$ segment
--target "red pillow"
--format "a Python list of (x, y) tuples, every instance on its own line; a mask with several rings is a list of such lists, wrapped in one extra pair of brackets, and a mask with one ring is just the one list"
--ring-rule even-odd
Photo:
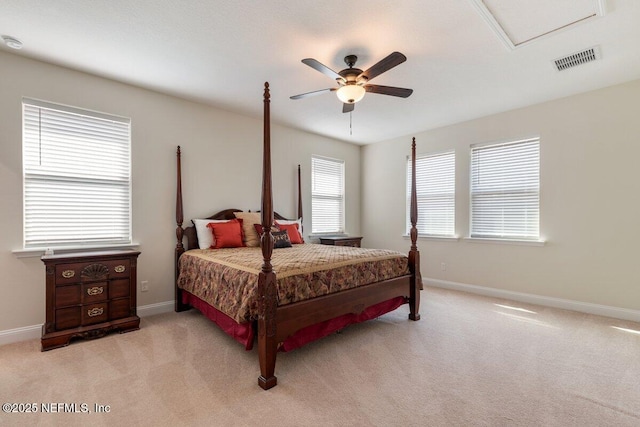
[(292, 244), (300, 244), (304, 243), (303, 238), (299, 231), (298, 223), (286, 224), (281, 224), (276, 221), (276, 225), (280, 231), (286, 231)]
[(206, 226), (211, 229), (214, 235), (215, 241), (215, 245), (212, 249), (227, 248), (244, 247), (245, 245), (242, 238), (242, 223), (237, 218), (223, 223), (210, 223)]

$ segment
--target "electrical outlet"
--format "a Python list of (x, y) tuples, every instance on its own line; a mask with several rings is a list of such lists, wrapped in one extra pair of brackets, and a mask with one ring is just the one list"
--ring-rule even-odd
[(149, 289), (149, 282), (147, 281), (141, 281), (141, 292), (147, 292)]
[(447, 267), (445, 262), (441, 262), (441, 271), (446, 271)]

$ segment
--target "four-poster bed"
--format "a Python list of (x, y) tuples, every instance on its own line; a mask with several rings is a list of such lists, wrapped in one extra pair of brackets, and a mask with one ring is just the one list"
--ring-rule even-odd
[[(265, 390), (276, 385), (275, 366), (277, 351), (292, 349), (351, 324), (377, 317), (405, 303), (409, 304), (409, 320), (420, 320), (419, 310), (421, 281), (419, 253), (417, 249), (417, 202), (415, 186), (415, 162), (412, 162), (411, 219), (411, 246), (408, 256), (392, 251), (306, 244), (294, 244), (274, 251), (274, 235), (281, 235), (272, 227), (292, 223), (273, 211), (270, 134), (270, 102), (269, 85), (265, 82), (264, 97), (263, 171), (261, 211), (256, 231), (261, 234), (259, 248), (244, 247), (224, 249), (199, 249), (195, 227), (183, 227), (183, 217), (180, 146), (177, 151), (176, 244), (175, 253), (176, 311), (183, 311), (193, 306), (219, 325), (223, 330), (250, 349), (257, 330), (260, 371), (258, 383)], [(213, 222), (235, 223), (242, 215), (239, 209), (226, 209), (208, 218)], [(300, 170), (298, 166), (298, 218), (302, 217)], [(415, 137), (412, 143), (412, 159), (415, 160)], [(186, 235), (187, 249), (182, 245)], [(209, 224), (216, 237), (215, 226)]]

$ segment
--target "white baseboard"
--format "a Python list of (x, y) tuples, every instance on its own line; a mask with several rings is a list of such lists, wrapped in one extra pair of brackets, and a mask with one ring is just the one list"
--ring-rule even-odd
[(640, 311), (610, 306), (589, 303), (572, 300), (550, 297), (518, 292), (448, 281), (423, 277), (423, 282), (426, 286), (430, 286), (466, 292), (486, 296), (511, 300), (544, 306), (557, 308), (592, 314), (637, 322), (640, 322)]
[(42, 324), (38, 325), (35, 325), (18, 328), (2, 331), (0, 331), (0, 346), (16, 342), (40, 338), (42, 334)]
[[(42, 333), (42, 325), (40, 324), (1, 331), (0, 332), (0, 346), (16, 342), (40, 338)], [(140, 318), (169, 312), (174, 311), (174, 300), (160, 303), (151, 304), (137, 307), (137, 313)]]
[[(537, 295), (455, 282), (423, 277), (423, 283), (427, 286), (449, 289), (498, 298), (575, 311), (631, 321), (640, 322), (640, 311), (577, 301)], [(0, 332), (0, 346), (21, 341), (40, 338), (42, 325), (34, 325), (7, 330)], [(174, 310), (174, 301), (161, 302), (138, 307), (137, 312), (140, 317), (145, 317), (170, 312)]]
[(144, 317), (170, 312), (174, 310), (174, 304), (175, 306), (174, 300), (142, 306), (137, 306), (137, 313), (140, 318)]

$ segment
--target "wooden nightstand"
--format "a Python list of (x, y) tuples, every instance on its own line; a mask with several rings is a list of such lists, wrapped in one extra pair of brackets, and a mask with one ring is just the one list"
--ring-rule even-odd
[(320, 237), (320, 243), (324, 245), (344, 246), (359, 247), (361, 246), (362, 237)]
[(72, 338), (96, 338), (101, 337), (114, 330), (125, 332), (139, 329), (140, 320), (136, 313), (136, 305), (137, 258), (140, 252), (128, 250), (48, 255), (41, 258), (46, 267), (46, 322), (43, 326), (41, 342), (43, 351), (68, 345)]

